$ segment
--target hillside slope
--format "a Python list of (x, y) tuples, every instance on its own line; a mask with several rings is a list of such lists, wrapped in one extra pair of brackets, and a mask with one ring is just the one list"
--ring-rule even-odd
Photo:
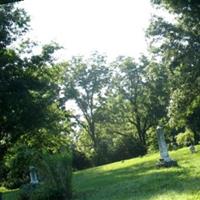
[[(139, 158), (132, 159), (101, 166), (81, 171), (74, 173), (73, 181), (74, 195), (73, 200), (200, 200), (200, 151), (194, 154), (191, 154), (187, 147), (179, 150), (170, 152), (170, 156), (178, 161), (179, 167), (156, 169), (155, 164), (159, 158), (159, 153), (150, 155)], [(0, 188), (0, 192), (4, 192), (3, 200), (15, 200), (17, 195), (17, 191), (7, 191), (3, 188)], [(200, 146), (196, 147), (200, 149)]]
[(170, 156), (178, 161), (179, 167), (164, 169), (156, 169), (155, 164), (159, 158), (159, 154), (148, 155), (141, 158), (137, 158), (114, 163), (90, 169), (81, 171), (75, 173), (73, 181), (75, 195), (74, 200), (173, 200), (200, 200), (200, 152), (193, 154), (189, 152), (188, 148), (184, 148), (179, 150), (170, 152)]

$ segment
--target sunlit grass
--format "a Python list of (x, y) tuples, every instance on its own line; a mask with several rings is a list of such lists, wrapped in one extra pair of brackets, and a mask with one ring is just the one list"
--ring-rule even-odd
[(75, 190), (75, 194), (74, 199), (79, 200), (151, 200), (168, 200), (172, 199), (181, 200), (200, 200), (200, 153), (191, 154), (187, 148), (184, 148), (177, 151), (170, 152), (170, 156), (178, 161), (179, 167), (156, 169), (155, 164), (159, 158), (159, 154), (150, 155), (139, 158), (122, 161), (78, 172), (75, 173), (73, 183)]

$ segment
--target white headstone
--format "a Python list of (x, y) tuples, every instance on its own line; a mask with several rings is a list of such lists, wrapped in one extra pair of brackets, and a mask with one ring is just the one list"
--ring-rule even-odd
[(35, 167), (31, 166), (29, 167), (30, 173), (30, 183), (33, 184), (38, 184), (39, 182), (37, 175), (37, 173)]
[(157, 129), (157, 135), (159, 148), (161, 159), (163, 159), (164, 162), (170, 162), (171, 160), (168, 153), (168, 150), (164, 135), (164, 133), (162, 127), (158, 126)]

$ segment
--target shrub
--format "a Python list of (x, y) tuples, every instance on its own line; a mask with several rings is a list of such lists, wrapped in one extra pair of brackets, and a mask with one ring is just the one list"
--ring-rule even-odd
[(71, 198), (67, 197), (63, 188), (55, 188), (49, 187), (49, 185), (42, 183), (44, 184), (33, 185), (29, 184), (25, 185), (22, 187), (21, 188), (18, 196), (18, 200), (67, 200)]
[(84, 153), (79, 151), (75, 149), (73, 149), (72, 152), (73, 155), (72, 166), (74, 170), (79, 170), (88, 168), (92, 166), (91, 160), (89, 160)]
[(6, 180), (4, 185), (8, 188), (12, 189), (20, 187), (23, 184), (27, 183), (29, 180), (29, 175), (28, 177), (29, 171), (29, 166), (32, 163), (36, 164), (39, 156), (39, 152), (34, 149), (28, 148), (26, 145), (17, 143), (19, 144), (17, 144), (11, 148), (9, 152), (5, 157), (4, 159), (6, 168), (7, 169)]
[(70, 154), (66, 152), (61, 152), (63, 153), (59, 153), (52, 155), (46, 155), (43, 159), (39, 167), (41, 176), (45, 185), (45, 189), (43, 190), (48, 190), (51, 195), (52, 196), (56, 194), (58, 195), (59, 193), (60, 198), (55, 198), (58, 200), (62, 200), (62, 199), (66, 200), (71, 198), (72, 194), (72, 182), (71, 184), (72, 178), (72, 170), (71, 166), (72, 162), (71, 156)]
[(29, 166), (34, 166), (39, 169), (38, 165), (44, 160), (45, 155), (51, 155), (57, 152), (60, 152), (60, 148), (62, 147), (68, 148), (68, 142), (65, 136), (61, 137), (56, 135), (51, 135), (46, 132), (42, 130), (41, 132), (38, 132), (33, 135), (26, 134), (20, 137), (16, 143), (10, 148), (6, 154), (3, 159), (2, 164), (0, 162), (0, 175), (1, 181), (4, 181), (4, 185), (10, 189), (19, 188), (20, 186), (29, 182)]
[(33, 192), (35, 188), (32, 186), (34, 185), (28, 184), (24, 185), (20, 188), (20, 190), (17, 200), (30, 200)]
[(156, 129), (155, 127), (151, 127), (147, 132), (147, 139), (148, 149), (148, 153), (157, 152), (158, 150), (158, 143), (157, 138)]
[(129, 138), (128, 136), (126, 137), (121, 138), (115, 146), (110, 153), (109, 157), (109, 161), (112, 162), (127, 159), (139, 156), (142, 156), (146, 154), (146, 150), (145, 146), (140, 143), (137, 139), (130, 136)]
[(71, 199), (72, 195), (72, 187), (71, 183), (72, 179), (71, 160), (71, 156), (67, 153), (61, 152), (63, 153), (59, 153), (52, 155), (45, 155), (41, 161), (37, 166), (39, 174), (42, 180), (40, 184), (34, 185), (29, 184), (24, 186), (21, 188), (18, 200), (67, 200)]
[(183, 146), (187, 146), (194, 143), (194, 134), (190, 129), (186, 129), (186, 131), (182, 133), (179, 133), (176, 137), (176, 141), (178, 145)]

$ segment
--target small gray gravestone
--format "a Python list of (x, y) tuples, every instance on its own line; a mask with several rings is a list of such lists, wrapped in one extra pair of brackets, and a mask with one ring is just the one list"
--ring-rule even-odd
[(169, 157), (167, 145), (165, 140), (163, 128), (159, 126), (157, 128), (157, 136), (159, 148), (160, 153), (160, 157), (161, 157), (159, 161), (156, 165), (158, 167), (166, 167), (177, 166), (177, 162), (174, 160), (173, 160)]
[(192, 153), (196, 153), (196, 150), (194, 145), (192, 143), (189, 147), (189, 148), (191, 152)]
[(36, 184), (40, 183), (39, 182), (37, 175), (37, 172), (35, 167), (31, 166), (29, 167), (30, 175), (30, 183), (35, 185)]

